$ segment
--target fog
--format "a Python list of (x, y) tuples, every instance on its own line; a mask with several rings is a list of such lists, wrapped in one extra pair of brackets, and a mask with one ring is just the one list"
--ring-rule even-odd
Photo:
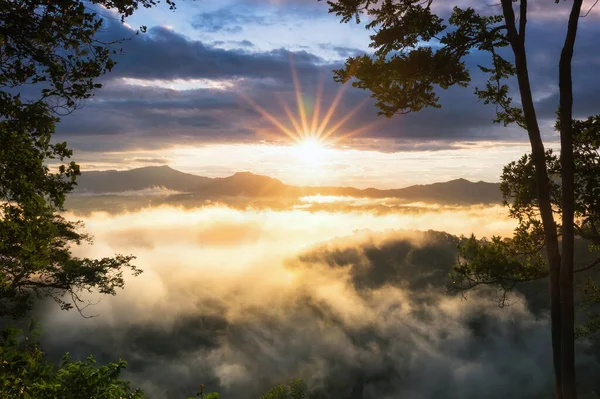
[[(501, 207), (444, 208), (414, 204), (410, 210), (379, 213), (365, 210), (360, 203), (352, 210), (342, 208), (325, 210), (249, 208), (241, 209), (218, 204), (192, 209), (164, 206), (117, 214), (95, 212), (81, 218), (95, 238), (94, 245), (74, 248), (76, 255), (98, 257), (117, 253), (137, 255), (135, 264), (145, 271), (140, 277), (128, 277), (126, 287), (114, 297), (88, 297), (101, 302), (85, 311), (94, 318), (85, 319), (75, 312), (64, 312), (49, 303), (38, 313), (44, 328), (43, 345), (53, 357), (69, 350), (76, 359), (92, 354), (103, 363), (123, 358), (129, 362), (126, 376), (150, 398), (181, 398), (194, 394), (202, 382), (208, 390), (218, 390), (224, 398), (255, 398), (271, 386), (296, 377), (305, 379), (314, 398), (366, 399), (405, 398), (548, 398), (552, 391), (550, 343), (546, 312), (530, 312), (526, 298), (514, 294), (510, 308), (498, 309), (493, 290), (480, 290), (465, 298), (447, 293), (447, 274), (456, 258), (457, 235), (475, 233), (479, 236), (508, 235), (514, 226)], [(578, 361), (587, 371), (598, 360), (584, 347)], [(582, 375), (583, 389), (591, 389), (592, 379)], [(306, 203), (333, 203), (337, 201), (306, 199)]]

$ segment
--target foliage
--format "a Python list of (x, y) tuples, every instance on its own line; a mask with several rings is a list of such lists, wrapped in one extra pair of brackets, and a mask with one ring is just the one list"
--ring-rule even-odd
[[(205, 399), (219, 399), (220, 397), (218, 393), (214, 392), (213, 392), (206, 394), (204, 392), (204, 384), (200, 384), (200, 391), (197, 393), (196, 398)], [(190, 397), (186, 399), (195, 399), (194, 397)]]
[[(33, 307), (34, 299), (49, 297), (57, 301), (64, 310), (75, 307), (81, 312), (85, 306), (79, 295), (82, 291), (97, 291), (103, 294), (113, 294), (124, 285), (123, 271), (130, 268), (134, 275), (142, 272), (130, 264), (133, 257), (120, 255), (96, 260), (74, 257), (69, 249), (74, 245), (91, 241), (89, 236), (78, 231), (81, 223), (66, 220), (60, 215), (66, 196), (74, 187), (80, 171), (78, 165), (70, 160), (72, 153), (65, 143), (56, 143), (51, 140), (60, 116), (72, 112), (102, 86), (96, 79), (113, 69), (115, 62), (112, 57), (121, 52), (116, 46), (127, 38), (105, 43), (97, 37), (105, 22), (90, 5), (118, 12), (122, 21), (140, 7), (153, 7), (161, 0), (0, 0), (0, 316), (22, 317)], [(142, 391), (129, 389), (129, 383), (120, 379), (120, 373), (125, 367), (124, 361), (97, 367), (92, 356), (82, 362), (71, 361), (67, 353), (58, 368), (47, 362), (37, 344), (13, 328), (2, 331), (0, 346), (0, 391), (3, 398), (143, 398)], [(165, 1), (172, 10), (175, 6), (172, 0)], [(70, 294), (72, 302), (64, 300), (65, 294)]]
[[(595, 244), (600, 244), (600, 235), (598, 231), (600, 227), (600, 164), (600, 114), (583, 120), (577, 120), (573, 121), (574, 143), (575, 177), (575, 229), (581, 237), (590, 240)], [(535, 169), (531, 155), (527, 154), (519, 160), (508, 164), (504, 169), (502, 177), (501, 189), (505, 198), (505, 203), (509, 208), (511, 216), (517, 218), (520, 222), (539, 220), (539, 203), (536, 195), (537, 189), (534, 174)], [(562, 171), (559, 156), (549, 149), (546, 153), (546, 163), (549, 174), (552, 178), (550, 182), (550, 196), (553, 207), (557, 213), (562, 213), (562, 201), (561, 186), (559, 180)]]
[[(136, 274), (140, 272), (130, 264), (132, 257), (119, 255), (98, 260), (80, 259), (72, 256), (69, 246), (90, 240), (89, 236), (79, 232), (80, 224), (65, 220), (57, 212), (62, 210), (66, 195), (73, 189), (80, 171), (78, 165), (71, 161), (72, 152), (65, 143), (55, 143), (51, 140), (60, 115), (72, 112), (102, 86), (96, 80), (115, 66), (113, 57), (121, 52), (118, 46), (125, 38), (107, 43), (99, 39), (98, 34), (103, 28), (104, 20), (89, 4), (115, 11), (124, 19), (140, 7), (154, 7), (160, 0), (93, 0), (89, 2), (78, 0), (0, 0), (0, 202), (0, 316), (20, 317), (30, 310), (36, 297), (53, 297), (64, 309), (84, 307), (78, 293), (84, 290), (112, 294), (123, 285), (123, 271), (129, 267)], [(69, 293), (74, 303), (67, 303), (61, 298)], [(175, 7), (173, 0), (165, 0), (170, 9)]]
[(307, 388), (306, 384), (303, 380), (299, 379), (294, 379), (285, 384), (279, 385), (270, 389), (268, 392), (262, 394), (259, 399), (307, 399)]
[(524, 243), (517, 238), (508, 239), (497, 236), (487, 239), (478, 239), (473, 235), (460, 244), (458, 250), (459, 257), (450, 275), (453, 285), (462, 290), (475, 287), (479, 285), (498, 285), (500, 294), (499, 305), (503, 307), (506, 303), (506, 294), (515, 287), (516, 283), (535, 280), (547, 276), (547, 267), (544, 257), (538, 249), (532, 251), (524, 250), (523, 244), (529, 246), (531, 242), (528, 237), (524, 237)]
[(512, 108), (507, 86), (500, 81), (515, 74), (515, 67), (499, 54), (498, 50), (509, 45), (500, 15), (487, 16), (476, 13), (474, 9), (455, 7), (447, 22), (431, 10), (432, 0), (425, 1), (403, 0), (386, 0), (379, 2), (371, 0), (337, 0), (328, 2), (331, 12), (341, 17), (343, 23), (354, 19), (359, 22), (362, 15), (367, 14), (371, 21), (365, 27), (373, 31), (370, 47), (376, 49), (373, 56), (365, 55), (348, 58), (344, 68), (334, 71), (336, 81), (345, 82), (353, 79), (352, 86), (371, 91), (381, 115), (390, 116), (421, 110), (426, 107), (440, 108), (439, 99), (435, 92), (436, 88), (446, 89), (455, 85), (467, 87), (471, 80), (470, 73), (463, 59), (472, 51), (481, 51), (490, 53), (490, 65), (478, 67), (490, 77), (485, 89), (476, 89), (476, 93), (484, 102), (500, 105), (497, 121), (507, 123), (515, 122), (522, 123), (522, 115), (518, 108)]
[[(493, 284), (499, 286), (502, 300), (506, 298), (506, 292), (511, 290), (517, 283), (539, 279), (548, 275), (548, 266), (542, 251), (545, 245), (544, 234), (540, 219), (534, 165), (531, 155), (527, 154), (517, 161), (512, 162), (505, 166), (501, 179), (501, 189), (511, 216), (520, 221), (513, 237), (509, 239), (494, 237), (490, 240), (485, 239), (479, 240), (472, 236), (459, 247), (459, 259), (451, 275), (456, 286), (461, 289), (470, 288), (483, 284)], [(574, 121), (575, 195), (575, 230), (578, 237), (589, 242), (591, 251), (597, 251), (600, 245), (600, 152), (600, 116), (594, 116), (584, 120)], [(556, 213), (561, 214), (561, 188), (558, 178), (561, 174), (560, 158), (551, 150), (546, 151), (546, 163), (550, 176), (554, 177), (550, 182), (550, 197)], [(582, 290), (584, 301), (589, 305), (599, 298), (594, 295), (593, 283), (590, 279)], [(600, 263), (600, 259), (596, 259), (574, 272), (586, 271)], [(560, 234), (560, 224), (557, 228), (557, 234)], [(596, 330), (588, 328), (588, 332)]]
[[(70, 246), (88, 240), (89, 237), (76, 231), (79, 224), (68, 221), (48, 208), (40, 199), (41, 205), (13, 206), (4, 203), (1, 209), (3, 216), (0, 222), (0, 258), (2, 262), (0, 266), (0, 315), (22, 316), (32, 308), (34, 298), (50, 297), (57, 301), (63, 309), (69, 309), (75, 306), (81, 311), (83, 301), (79, 296), (79, 292), (96, 290), (103, 294), (115, 294), (115, 289), (124, 287), (123, 273), (125, 268), (130, 268), (136, 276), (141, 271), (129, 263), (134, 257), (118, 255), (112, 258), (92, 259), (72, 257)], [(64, 294), (71, 294), (72, 304), (63, 299)]]
[(95, 360), (90, 356), (84, 362), (71, 360), (68, 353), (64, 355), (63, 359), (58, 367), (48, 362), (34, 340), (21, 336), (21, 331), (13, 328), (7, 328), (2, 333), (0, 343), (0, 392), (2, 397), (7, 399), (16, 398), (30, 399), (38, 398), (59, 399), (74, 398), (139, 399), (143, 398), (143, 393), (139, 390), (130, 388), (129, 383), (120, 379), (121, 372), (125, 369), (126, 363), (121, 360), (116, 363), (111, 363), (105, 366), (97, 366)]

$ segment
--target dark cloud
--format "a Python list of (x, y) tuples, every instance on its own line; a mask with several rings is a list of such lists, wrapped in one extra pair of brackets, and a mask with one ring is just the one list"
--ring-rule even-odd
[(343, 59), (354, 56), (364, 54), (364, 50), (360, 49), (342, 46), (331, 44), (321, 44), (318, 46), (322, 49), (332, 51), (336, 53), (338, 57)]
[[(258, 103), (280, 120), (287, 121), (282, 105), (282, 99), (295, 109), (295, 98), (292, 81), (292, 65), (299, 77), (307, 107), (314, 105), (318, 79), (323, 78), (323, 106), (327, 107), (341, 86), (332, 81), (331, 70), (340, 67), (340, 63), (327, 61), (311, 53), (310, 49), (295, 51), (280, 49), (269, 51), (249, 51), (256, 48), (250, 42), (209, 44), (188, 38), (166, 27), (154, 27), (146, 34), (137, 36), (123, 44), (125, 54), (119, 58), (113, 73), (107, 77), (105, 88), (99, 91), (94, 101), (88, 101), (85, 108), (64, 119), (57, 132), (78, 149), (95, 150), (143, 148), (151, 149), (174, 143), (195, 145), (223, 141), (249, 142), (265, 138), (259, 132), (277, 130), (247, 103), (240, 93)], [(359, 127), (370, 127), (360, 132), (359, 137), (365, 139), (391, 139), (396, 144), (374, 149), (389, 151), (414, 146), (417, 139), (430, 148), (451, 148), (461, 141), (527, 141), (526, 133), (514, 126), (506, 128), (492, 123), (496, 108), (479, 103), (472, 90), (484, 86), (486, 77), (478, 70), (477, 65), (489, 65), (489, 55), (475, 52), (466, 59), (472, 71), (473, 80), (470, 87), (439, 90), (442, 109), (427, 109), (415, 114), (395, 117), (389, 120), (379, 116), (369, 93), (350, 88), (345, 93), (333, 118), (338, 121), (364, 102), (340, 130), (340, 136)], [(556, 139), (552, 124), (558, 104), (557, 91), (557, 61), (566, 25), (563, 20), (550, 19), (541, 23), (533, 18), (528, 36), (529, 61), (538, 114), (545, 138)], [(575, 116), (583, 117), (596, 113), (600, 103), (596, 94), (600, 86), (595, 73), (600, 63), (595, 47), (598, 28), (593, 19), (583, 19), (578, 37), (574, 64)], [(225, 84), (221, 89), (170, 90), (157, 87), (138, 87), (126, 84), (121, 78), (170, 81), (176, 79), (192, 82), (204, 79)], [(241, 8), (249, 12), (220, 10), (215, 12), (202, 14), (205, 21), (252, 19), (261, 13), (251, 13), (250, 2)], [(126, 37), (133, 33), (116, 21), (108, 21), (107, 36)], [(322, 44), (320, 48), (337, 53), (340, 58), (356, 54), (358, 50), (335, 44)], [(304, 9), (307, 2), (278, 2), (279, 12), (285, 13), (288, 6)], [(235, 49), (218, 48), (222, 44), (239, 46)], [(515, 88), (511, 93), (517, 102), (519, 95)], [(111, 141), (103, 140), (106, 135), (114, 137)]]
[(250, 78), (265, 78), (284, 79), (288, 78), (290, 59), (292, 59), (299, 73), (308, 73), (316, 69), (316, 65), (325, 62), (318, 57), (305, 51), (294, 52), (282, 49), (259, 53), (240, 50), (226, 50), (211, 46), (198, 41), (190, 40), (170, 29), (162, 27), (153, 27), (147, 34), (139, 36), (124, 44), (125, 55), (119, 58), (112, 76), (128, 77), (150, 79), (197, 79), (201, 78), (220, 79), (227, 79), (243, 77)]
[(262, 24), (267, 23), (267, 19), (263, 16), (252, 15), (247, 9), (241, 10), (237, 7), (233, 9), (229, 7), (209, 12), (204, 12), (194, 16), (191, 23), (194, 28), (204, 31), (213, 33), (217, 32), (238, 33), (244, 30), (244, 26)]

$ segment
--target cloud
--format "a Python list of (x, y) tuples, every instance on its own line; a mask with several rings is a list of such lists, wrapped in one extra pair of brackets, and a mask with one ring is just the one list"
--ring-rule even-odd
[[(292, 79), (292, 64), (302, 84), (304, 103), (314, 105), (318, 82), (323, 79), (323, 105), (330, 104), (341, 86), (332, 81), (331, 70), (341, 66), (340, 58), (358, 52), (341, 41), (331, 41), (299, 51), (280, 48), (266, 51), (245, 42), (245, 37), (214, 42), (192, 39), (171, 28), (155, 26), (146, 34), (137, 36), (122, 44), (125, 54), (117, 59), (118, 63), (112, 74), (106, 76), (104, 88), (80, 110), (64, 119), (58, 128), (59, 139), (67, 139), (76, 149), (94, 151), (143, 149), (150, 150), (176, 145), (195, 146), (221, 142), (255, 142), (266, 139), (260, 132), (276, 132), (275, 128), (239, 96), (243, 93), (281, 120), (288, 121), (282, 106), (282, 98), (294, 109), (295, 98)], [(379, 117), (369, 93), (349, 88), (342, 98), (334, 118), (339, 120), (364, 101), (364, 106), (349, 119), (340, 133), (347, 133), (352, 126), (369, 127), (358, 134), (363, 139), (391, 139), (395, 143), (374, 148), (381, 151), (406, 148), (419, 141), (432, 148), (449, 149), (464, 141), (527, 141), (525, 132), (515, 127), (504, 128), (492, 122), (496, 108), (479, 103), (473, 93), (473, 88), (483, 86), (485, 78), (477, 68), (478, 64), (489, 65), (489, 56), (475, 51), (466, 60), (473, 73), (473, 84), (468, 88), (455, 88), (439, 91), (442, 109), (427, 109), (415, 114), (397, 116), (390, 120)], [(557, 91), (557, 62), (566, 25), (563, 20), (532, 18), (529, 24), (528, 41), (530, 72), (543, 132), (546, 138), (554, 140), (553, 122), (558, 104)], [(594, 77), (599, 62), (594, 45), (599, 30), (591, 15), (581, 22), (574, 62), (575, 116), (584, 117), (596, 112), (598, 81)], [(196, 17), (216, 30), (222, 22), (224, 30), (236, 26), (250, 26), (265, 15), (264, 3), (243, 2), (239, 11), (224, 8), (201, 13)], [(106, 38), (130, 37), (133, 31), (115, 21), (107, 20)], [(307, 2), (283, 2), (269, 5), (270, 12), (291, 13), (290, 7), (312, 12)], [(325, 59), (315, 54), (324, 49), (336, 55), (335, 59)], [(300, 18), (294, 23), (309, 24), (308, 20)], [(347, 145), (359, 145), (358, 141), (346, 141)], [(326, 15), (323, 4), (319, 4), (319, 11)], [(518, 93), (514, 89), (512, 95), (518, 101)], [(114, 140), (105, 140), (106, 135), (114, 136)]]
[(152, 79), (235, 78), (241, 77), (252, 78), (261, 78), (268, 77), (279, 79), (289, 76), (290, 58), (293, 58), (296, 67), (300, 73), (314, 71), (317, 64), (322, 63), (322, 59), (305, 51), (289, 51), (282, 48), (266, 52), (247, 52), (243, 50), (228, 50), (217, 48), (196, 40), (191, 40), (171, 29), (158, 26), (150, 29), (147, 34), (139, 36), (124, 44), (124, 50), (126, 55), (118, 59), (118, 63), (114, 70), (114, 76)]
[(350, 57), (364, 54), (364, 50), (360, 49), (343, 46), (325, 43), (324, 43), (319, 46), (322, 50), (327, 50), (335, 52), (339, 58), (344, 59)]
[(258, 24), (264, 24), (267, 22), (266, 18), (248, 13), (248, 10), (243, 10), (239, 13), (236, 7), (235, 11), (230, 8), (223, 8), (213, 11), (200, 13), (194, 16), (191, 23), (194, 28), (214, 33), (223, 31), (230, 33), (238, 33), (243, 31), (245, 25)]
[(226, 45), (224, 44), (230, 45), (236, 47), (241, 47), (250, 48), (255, 47), (254, 43), (248, 40), (234, 41), (225, 41), (220, 40), (212, 42), (212, 45), (217, 46)]
[(165, 165), (171, 162), (170, 161), (169, 159), (161, 158), (135, 158), (130, 161), (137, 163), (148, 164), (158, 164)]
[[(533, 314), (522, 297), (510, 309), (497, 309), (494, 292), (480, 291), (465, 300), (445, 293), (446, 275), (455, 258), (457, 238), (445, 233), (390, 230), (398, 228), (453, 228), (482, 233), (493, 219), (486, 210), (468, 209), (445, 214), (427, 210), (416, 214), (376, 215), (366, 212), (316, 212), (257, 209), (237, 210), (218, 205), (189, 210), (164, 207), (111, 216), (100, 213), (84, 218), (87, 228), (96, 238), (94, 246), (78, 248), (76, 253), (97, 256), (118, 252), (136, 254), (145, 274), (127, 282), (127, 288), (115, 297), (105, 298), (92, 310), (101, 316), (86, 321), (76, 314), (58, 311), (53, 305), (42, 312), (44, 347), (56, 357), (68, 349), (76, 359), (92, 354), (103, 362), (122, 357), (129, 361), (127, 376), (151, 398), (183, 397), (197, 391), (200, 382), (228, 397), (257, 397), (260, 392), (291, 377), (303, 377), (318, 398), (363, 399), (406, 397), (417, 398), (536, 398), (550, 395), (552, 389), (549, 333), (545, 311)], [(597, 361), (591, 354), (578, 356), (581, 366), (593, 371)], [(582, 388), (589, 389), (595, 379), (583, 377)]]

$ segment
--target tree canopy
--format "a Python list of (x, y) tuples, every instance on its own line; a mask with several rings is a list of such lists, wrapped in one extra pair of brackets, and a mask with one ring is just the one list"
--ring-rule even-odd
[[(140, 7), (154, 7), (159, 0), (60, 0), (0, 0), (0, 199), (0, 315), (20, 317), (30, 310), (35, 298), (52, 297), (65, 309), (85, 306), (78, 292), (96, 290), (105, 294), (112, 294), (124, 284), (123, 273), (128, 268), (135, 274), (141, 272), (130, 263), (133, 257), (120, 255), (96, 260), (72, 257), (70, 247), (91, 239), (80, 231), (81, 224), (64, 219), (58, 212), (63, 210), (65, 197), (74, 187), (80, 171), (78, 165), (70, 160), (72, 153), (65, 142), (54, 142), (52, 138), (61, 115), (71, 113), (102, 86), (97, 79), (112, 69), (120, 52), (119, 45), (125, 38), (110, 42), (101, 41), (98, 34), (105, 23), (99, 12), (100, 7), (116, 12), (123, 20)], [(173, 10), (175, 2), (166, 0), (166, 4)], [(69, 301), (64, 299), (65, 294), (71, 295)]]
[(121, 379), (121, 373), (127, 364), (121, 360), (116, 363), (111, 363), (105, 366), (96, 366), (95, 360), (90, 356), (84, 361), (72, 361), (68, 353), (64, 355), (60, 365), (56, 366), (46, 360), (44, 354), (35, 341), (29, 337), (23, 337), (20, 330), (14, 329), (7, 329), (2, 332), (0, 339), (0, 390), (3, 398), (12, 399), (22, 398), (26, 399), (43, 398), (102, 398), (139, 399), (143, 398), (143, 393), (139, 390), (131, 388), (129, 383)]
[[(549, 275), (547, 259), (542, 252), (546, 244), (540, 214), (535, 175), (535, 167), (531, 154), (527, 154), (505, 166), (501, 178), (501, 189), (510, 215), (518, 220), (519, 224), (512, 238), (493, 237), (489, 240), (479, 240), (472, 236), (460, 249), (460, 258), (452, 276), (459, 289), (471, 288), (483, 284), (494, 284), (499, 286), (505, 299), (504, 293), (511, 290), (517, 283), (540, 279)], [(586, 119), (574, 121), (575, 197), (575, 214), (574, 227), (578, 238), (586, 241), (591, 252), (597, 252), (600, 248), (600, 116), (594, 116)], [(560, 183), (561, 167), (560, 159), (554, 151), (548, 150), (546, 154), (546, 163), (550, 177), (550, 195), (553, 208), (558, 215), (562, 212), (561, 189)], [(600, 255), (587, 264), (573, 271), (576, 273), (588, 271), (600, 263)], [(560, 235), (560, 225), (557, 225), (557, 234)]]

